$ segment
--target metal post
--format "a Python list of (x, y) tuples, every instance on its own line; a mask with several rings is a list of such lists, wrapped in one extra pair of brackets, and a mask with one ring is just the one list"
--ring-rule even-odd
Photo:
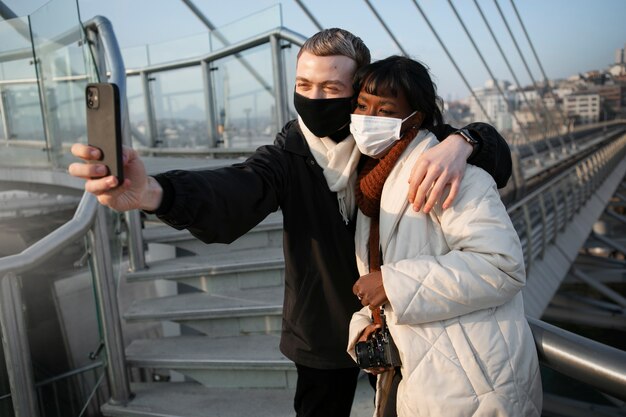
[(9, 273), (0, 280), (0, 323), (2, 330), (2, 341), (12, 397), (15, 417), (39, 417), (39, 411), (37, 405), (37, 397), (35, 389), (31, 356), (24, 314), (24, 308), (19, 280), (13, 273)]
[(275, 35), (270, 35), (270, 41), (272, 58), (272, 62), (274, 78), (274, 95), (276, 103), (276, 115), (277, 127), (279, 130), (285, 125), (288, 120), (288, 112), (285, 93), (286, 91), (286, 87), (285, 74), (282, 57), (282, 52), (279, 38)]
[(145, 134), (148, 140), (148, 147), (155, 147), (156, 139), (156, 133), (157, 133), (155, 120), (154, 113), (154, 109), (152, 105), (150, 85), (149, 84), (150, 81), (149, 74), (145, 72), (141, 72), (141, 76), (142, 88), (143, 92), (145, 113), (146, 115), (146, 130)]
[(526, 270), (527, 274), (530, 269), (532, 261), (533, 253), (533, 248), (532, 227), (532, 223), (529, 209), (528, 204), (524, 204), (522, 207), (525, 225), (526, 227), (527, 240), (528, 244), (528, 257), (526, 266)]
[(6, 93), (0, 85), (0, 114), (4, 136), (7, 141), (11, 139), (11, 132), (7, 110), (8, 107), (5, 102), (5, 97)]
[(146, 269), (147, 265), (145, 259), (144, 243), (143, 239), (141, 218), (139, 210), (125, 211), (125, 218), (128, 228), (129, 263), (129, 269), (132, 271), (136, 271)]
[(212, 79), (212, 64), (208, 61), (202, 61), (201, 65), (202, 71), (204, 91), (205, 109), (207, 120), (209, 147), (216, 147), (218, 137), (218, 133), (216, 115), (215, 97)]
[(97, 75), (100, 82), (107, 82), (107, 71), (105, 53), (104, 49), (101, 45), (97, 32), (92, 30), (88, 30), (86, 34), (92, 54)]
[(88, 233), (96, 292), (104, 342), (106, 347), (107, 361), (107, 371), (110, 387), (112, 404), (127, 404), (131, 396), (130, 386), (125, 362), (124, 345), (117, 298), (116, 286), (106, 224), (106, 209), (102, 206), (98, 206), (94, 227)]

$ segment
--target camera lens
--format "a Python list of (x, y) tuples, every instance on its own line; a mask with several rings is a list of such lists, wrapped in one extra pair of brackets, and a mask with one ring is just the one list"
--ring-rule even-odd
[(89, 107), (93, 107), (94, 103), (94, 101), (92, 100), (88, 100), (88, 105)]

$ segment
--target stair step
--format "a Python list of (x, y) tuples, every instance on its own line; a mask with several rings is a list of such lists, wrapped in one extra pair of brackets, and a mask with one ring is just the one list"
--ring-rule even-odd
[[(130, 386), (134, 396), (126, 406), (107, 404), (103, 405), (101, 409), (104, 416), (111, 417), (246, 417), (250, 416), (259, 417), (290, 417), (294, 415), (293, 402), (295, 389), (219, 388), (208, 389), (199, 384), (191, 382), (160, 382), (158, 383), (135, 383)], [(369, 384), (367, 377), (362, 373), (359, 379), (350, 417), (371, 417), (374, 412), (374, 392)]]
[(199, 240), (186, 230), (177, 230), (169, 226), (159, 223), (147, 226), (143, 231), (144, 240), (148, 243), (156, 243), (171, 244), (196, 254), (207, 254), (222, 253), (255, 248), (274, 247), (282, 247), (282, 232), (283, 228), (281, 212), (270, 213), (270, 215), (247, 233), (229, 244), (223, 244), (217, 243), (211, 244), (207, 244)]
[(211, 294), (201, 292), (135, 301), (123, 315), (127, 322), (140, 321), (149, 321), (168, 320), (189, 326), (205, 334), (217, 337), (232, 336), (256, 333), (280, 333), (282, 322), (282, 303), (284, 290), (282, 286), (275, 287), (228, 291)]
[(267, 248), (211, 255), (212, 256), (201, 255), (189, 256), (151, 262), (148, 269), (127, 273), (127, 282), (145, 281), (159, 279), (167, 279), (191, 285), (203, 291), (214, 292), (229, 290), (283, 285), (284, 262), (283, 251), (279, 248)]
[(127, 362), (130, 366), (148, 368), (175, 370), (209, 387), (244, 388), (291, 388), (295, 386), (296, 376), (295, 365), (280, 353), (278, 346), (280, 337), (276, 333), (267, 335), (252, 335), (218, 338), (210, 336), (181, 336), (157, 339), (139, 339), (132, 342), (126, 349)]
[(285, 417), (293, 415), (293, 400), (295, 392), (293, 389), (263, 389), (217, 388), (207, 389), (200, 384), (189, 382), (179, 383), (150, 383), (132, 384), (131, 388), (135, 396), (127, 406), (104, 404), (101, 409), (104, 416), (111, 417), (240, 417), (244, 416), (267, 417)]

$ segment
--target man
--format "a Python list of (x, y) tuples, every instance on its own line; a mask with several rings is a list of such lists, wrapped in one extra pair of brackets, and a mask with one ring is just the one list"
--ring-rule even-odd
[[(173, 171), (149, 177), (136, 153), (126, 148), (124, 159), (126, 181), (118, 188), (115, 177), (92, 178), (104, 175), (105, 171), (101, 166), (78, 163), (70, 165), (70, 174), (87, 179), (85, 189), (95, 194), (100, 202), (120, 211), (138, 209), (154, 212), (166, 223), (178, 229), (185, 228), (204, 242), (231, 242), (248, 231), (275, 210), (281, 208), (284, 223), (285, 289), (280, 350), (297, 365), (298, 377), (294, 406), (298, 416), (349, 416), (359, 370), (345, 351), (351, 314), (360, 308), (360, 302), (352, 293), (352, 286), (358, 278), (354, 250), (354, 187), (360, 154), (349, 131), (349, 124), (353, 98), (352, 77), (357, 69), (370, 61), (369, 51), (360, 39), (343, 29), (327, 29), (308, 39), (298, 55), (294, 101), (299, 118), (288, 123), (277, 136), (274, 144), (261, 147), (245, 162), (221, 169), (200, 171)], [(449, 126), (440, 126), (436, 135), (441, 139), (452, 135), (416, 164), (408, 198), (412, 200), (416, 209), (430, 210), (447, 184), (451, 183), (451, 193), (443, 205), (448, 205), (454, 197), (464, 170), (466, 159), (473, 153), (473, 162), (489, 171), (501, 186), (506, 184), (511, 170), (510, 155), (507, 145), (494, 129), (487, 125), (474, 123), (461, 135)], [(99, 158), (99, 150), (75, 143), (72, 149), (73, 154), (86, 160)], [(466, 140), (479, 142), (472, 146)]]

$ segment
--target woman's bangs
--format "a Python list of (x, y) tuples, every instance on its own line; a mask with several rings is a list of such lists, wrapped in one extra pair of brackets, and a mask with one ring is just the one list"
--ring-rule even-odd
[(361, 90), (376, 96), (387, 97), (398, 97), (399, 84), (391, 71), (379, 71), (370, 72), (365, 78)]

